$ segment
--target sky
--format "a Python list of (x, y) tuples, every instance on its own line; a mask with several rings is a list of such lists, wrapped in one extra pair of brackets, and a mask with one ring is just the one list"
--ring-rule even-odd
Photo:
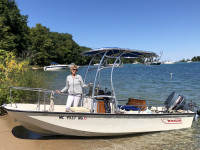
[(84, 46), (92, 48), (113, 47), (127, 48), (155, 52), (160, 55), (161, 50), (163, 53), (161, 59), (163, 61), (167, 60), (178, 61), (184, 59), (190, 59), (196, 56), (200, 56), (200, 0), (16, 0), (18, 7), (21, 11), (21, 15), (28, 15), (28, 27), (35, 27), (36, 23), (40, 23), (44, 26), (48, 27), (52, 32), (67, 33), (71, 34), (75, 42), (81, 46)]

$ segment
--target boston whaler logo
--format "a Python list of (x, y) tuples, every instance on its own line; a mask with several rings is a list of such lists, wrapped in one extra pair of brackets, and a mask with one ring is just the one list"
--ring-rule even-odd
[(165, 119), (161, 119), (163, 123), (168, 124), (182, 124), (182, 122), (181, 118), (165, 118), (167, 119), (163, 118)]

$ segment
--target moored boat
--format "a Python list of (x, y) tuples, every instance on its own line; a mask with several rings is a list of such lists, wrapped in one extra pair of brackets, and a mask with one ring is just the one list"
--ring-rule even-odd
[(160, 60), (163, 52), (161, 50), (160, 55), (158, 55), (148, 58), (143, 59), (145, 60), (144, 63), (144, 64), (149, 65), (160, 65), (161, 64)]
[(151, 63), (149, 64), (152, 65), (160, 65), (161, 63), (162, 62), (154, 61)]
[[(11, 89), (11, 100), (15, 98), (12, 97), (12, 90), (19, 90), (38, 92), (37, 97), (38, 102), (33, 104), (17, 103), (18, 104), (12, 103), (3, 105), (4, 109), (21, 124), (28, 129), (34, 132), (44, 135), (61, 135), (84, 136), (107, 136), (124, 135), (129, 134), (173, 130), (189, 128), (191, 127), (193, 119), (196, 114), (194, 109), (194, 105), (187, 103), (185, 97), (174, 92), (173, 91), (162, 105), (157, 105), (147, 104), (148, 100), (129, 99), (125, 105), (119, 105), (118, 102), (113, 84), (113, 77), (114, 69), (121, 58), (152, 57), (157, 55), (153, 52), (116, 48), (103, 48), (101, 49), (96, 49), (83, 52), (82, 55), (87, 56), (92, 56), (92, 58), (85, 73), (84, 82), (86, 82), (88, 72), (96, 70), (93, 85), (93, 87), (84, 93), (82, 97), (82, 102), (79, 107), (71, 107), (69, 112), (65, 112), (65, 105), (54, 104), (55, 102), (53, 95), (54, 92), (50, 90), (13, 87)], [(104, 77), (102, 69), (109, 68), (104, 66), (105, 62), (110, 58), (115, 60), (111, 67), (110, 80), (111, 81), (110, 90), (103, 90), (100, 81), (101, 81), (99, 76)], [(94, 69), (91, 65), (96, 58), (101, 58), (98, 67)], [(46, 100), (47, 95), (51, 95), (49, 101)], [(43, 100), (41, 103), (41, 96)]]
[(164, 61), (163, 64), (175, 64), (177, 62), (173, 61)]
[(140, 62), (136, 61), (134, 61), (133, 64), (140, 64)]
[(10, 105), (4, 106), (9, 115), (13, 117), (21, 124), (27, 129), (39, 134), (46, 135), (62, 135), (85, 136), (109, 136), (131, 134), (138, 133), (151, 132), (172, 130), (190, 128), (194, 117), (194, 112), (189, 111), (185, 111), (181, 113), (161, 113), (155, 112), (150, 114), (142, 112), (136, 114), (132, 113), (137, 111), (127, 111), (127, 113), (96, 113), (84, 112), (82, 109), (82, 112), (72, 112), (68, 113), (64, 112), (66, 106), (54, 105), (55, 110), (53, 112), (47, 111), (50, 105), (46, 105), (46, 110), (42, 109), (39, 112), (36, 108), (34, 104), (17, 104), (17, 109)]
[(67, 68), (71, 65), (60, 64), (53, 62), (49, 65), (51, 66), (44, 66), (44, 71), (51, 71), (65, 69)]

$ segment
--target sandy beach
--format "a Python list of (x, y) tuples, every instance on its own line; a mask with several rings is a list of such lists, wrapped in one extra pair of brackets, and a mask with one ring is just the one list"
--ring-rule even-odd
[(11, 150), (16, 149), (23, 150), (27, 150), (27, 146), (29, 149), (30, 150), (32, 150), (40, 148), (40, 146), (42, 143), (41, 144), (37, 144), (35, 141), (31, 140), (26, 140), (15, 137), (12, 132), (13, 132), (13, 127), (18, 126), (20, 125), (14, 120), (14, 119), (7, 115), (3, 115), (5, 116), (0, 116), (0, 150)]
[(95, 142), (95, 146), (92, 139), (87, 141), (85, 144), (84, 139), (85, 138), (79, 139), (75, 137), (58, 136), (50, 137), (40, 137), (36, 139), (33, 139), (36, 137), (32, 137), (28, 136), (25, 130), (21, 125), (8, 115), (3, 115), (5, 116), (0, 116), (0, 150), (15, 150), (13, 149), (20, 150), (55, 150), (57, 149), (62, 150), (66, 150), (87, 149), (90, 147), (93, 149), (98, 149), (99, 146), (102, 147), (102, 143)]

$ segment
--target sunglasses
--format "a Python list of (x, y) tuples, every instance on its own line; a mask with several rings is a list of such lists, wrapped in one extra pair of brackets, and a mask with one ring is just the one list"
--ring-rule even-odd
[(76, 71), (78, 70), (76, 69), (71, 69)]

